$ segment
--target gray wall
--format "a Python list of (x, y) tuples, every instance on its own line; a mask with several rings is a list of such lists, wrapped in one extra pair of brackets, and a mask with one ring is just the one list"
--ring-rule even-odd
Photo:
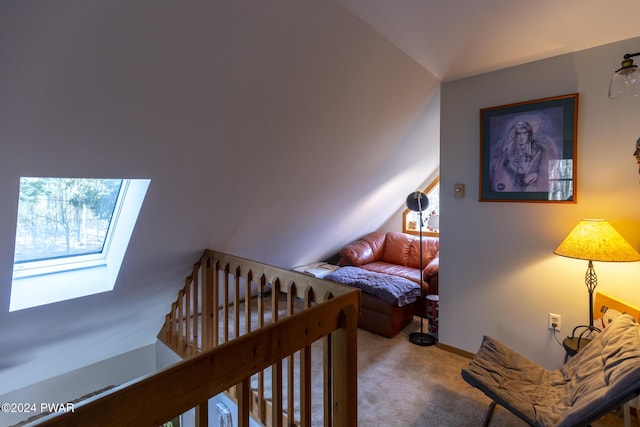
[[(439, 104), (434, 101), (438, 80), (336, 2), (277, 0), (266, 2), (178, 2), (166, 0), (58, 0), (54, 2), (0, 1), (0, 196), (0, 378), (0, 394), (154, 343), (167, 310), (203, 249), (210, 248), (288, 268), (322, 259), (352, 240), (380, 227), (439, 164), (438, 120), (429, 117)], [(151, 184), (113, 292), (8, 314), (19, 176), (151, 178)]]
[[(484, 334), (494, 336), (547, 367), (556, 367), (561, 364), (564, 353), (547, 328), (547, 314), (553, 312), (561, 315), (563, 328), (558, 338), (562, 339), (575, 325), (588, 323), (588, 298), (584, 278), (587, 262), (557, 256), (551, 253), (581, 218), (606, 218), (636, 249), (640, 249), (640, 176), (632, 154), (640, 132), (640, 99), (609, 101), (607, 94), (609, 80), (625, 53), (640, 50), (640, 38), (621, 42), (445, 84), (442, 88), (441, 131), (441, 208), (440, 337), (443, 343), (472, 352), (476, 351)], [(479, 109), (577, 92), (579, 97), (577, 156), (577, 204), (491, 203), (479, 202)], [(640, 305), (637, 279), (640, 274), (640, 263), (596, 263), (595, 268), (599, 278), (597, 289), (636, 305)], [(467, 196), (463, 199), (453, 198), (453, 188), (456, 183), (466, 183)]]

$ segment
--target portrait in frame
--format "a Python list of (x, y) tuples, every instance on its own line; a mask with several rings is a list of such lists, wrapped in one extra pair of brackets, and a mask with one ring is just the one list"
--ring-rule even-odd
[(480, 109), (480, 201), (493, 202), (527, 202), (576, 203), (576, 153), (578, 93)]

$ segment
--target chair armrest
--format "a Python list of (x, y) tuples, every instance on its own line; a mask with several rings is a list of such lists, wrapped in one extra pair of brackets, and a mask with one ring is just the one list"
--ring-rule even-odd
[(438, 294), (439, 265), (439, 252), (427, 265), (423, 270), (423, 280), (429, 284), (429, 294)]

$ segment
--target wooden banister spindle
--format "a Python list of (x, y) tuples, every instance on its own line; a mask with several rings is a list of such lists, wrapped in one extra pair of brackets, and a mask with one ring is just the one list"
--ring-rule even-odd
[[(260, 278), (258, 293), (258, 329), (264, 328), (264, 318), (265, 316), (264, 303), (266, 284), (266, 278), (263, 273)], [(259, 404), (258, 411), (258, 419), (264, 423), (266, 422), (266, 409), (263, 403), (265, 401), (264, 396), (264, 371), (260, 371), (258, 374), (258, 400)]]
[(222, 312), (223, 334), (223, 342), (228, 342), (229, 338), (229, 283), (230, 267), (228, 263), (224, 267), (223, 296), (222, 306), (223, 314)]
[[(274, 426), (278, 427), (282, 427), (282, 414), (283, 410), (282, 397), (282, 391), (283, 381), (282, 377), (283, 373), (282, 361), (278, 359), (272, 366), (271, 384), (272, 414), (272, 421)], [(272, 323), (277, 323), (279, 316), (278, 306), (280, 290), (281, 286), (279, 277), (274, 280), (272, 280), (272, 291), (271, 295), (272, 301), (271, 307), (272, 315)]]
[(201, 339), (202, 343), (200, 351), (204, 351), (212, 347), (212, 337), (211, 324), (213, 320), (211, 316), (214, 314), (210, 311), (210, 304), (212, 304), (211, 298), (211, 290), (214, 284), (208, 280), (212, 278), (213, 264), (213, 260), (208, 257), (205, 267), (204, 280), (200, 287), (200, 298), (202, 307), (200, 308), (201, 316)]
[(195, 407), (195, 427), (208, 427), (208, 401), (204, 401), (206, 402), (202, 403)]
[[(323, 366), (323, 373), (325, 382), (327, 385), (332, 377), (332, 365), (331, 361), (332, 349), (332, 338), (331, 335), (324, 337)], [(332, 388), (333, 384), (330, 386), (325, 386), (323, 395), (324, 411), (324, 426), (329, 427), (333, 426), (332, 412), (333, 398)]]
[(251, 396), (251, 389), (250, 378), (246, 378), (237, 386), (238, 394), (237, 392), (238, 412), (238, 427), (249, 427), (250, 402)]
[(172, 319), (170, 311), (165, 317), (165, 342), (170, 343), (173, 331), (173, 325)]
[(178, 346), (178, 337), (179, 329), (178, 320), (176, 315), (177, 311), (177, 301), (173, 303), (172, 302), (171, 311), (171, 319), (172, 317), (171, 323), (173, 327), (173, 332), (171, 337), (171, 341), (170, 341), (173, 348), (177, 348)]
[[(295, 398), (295, 359), (293, 353), (287, 357), (287, 410), (289, 425), (293, 425), (295, 412), (294, 408)], [(287, 289), (287, 315), (289, 316), (293, 315), (295, 310), (294, 305), (296, 293), (296, 286), (294, 282), (289, 282)]]
[[(302, 427), (311, 427), (312, 403), (312, 395), (311, 391), (312, 387), (312, 371), (311, 346), (305, 346), (300, 352), (300, 422)], [(307, 286), (304, 295), (304, 309), (309, 309), (314, 301), (314, 294), (312, 286)]]
[(215, 268), (213, 274), (213, 286), (211, 290), (211, 304), (212, 304), (209, 308), (213, 315), (213, 321), (211, 327), (213, 334), (212, 348), (219, 345), (219, 300), (220, 278), (220, 274), (221, 270), (219, 261), (217, 259), (215, 263)]
[(201, 323), (203, 318), (199, 304), (199, 295), (201, 286), (204, 281), (204, 276), (206, 269), (206, 258), (202, 257), (200, 261), (201, 268), (200, 269), (199, 280), (194, 283), (192, 294), (193, 320), (193, 340), (192, 355), (197, 354), (200, 350), (201, 346), (199, 334)]
[(333, 422), (338, 426), (346, 426), (357, 425), (357, 401), (349, 398), (357, 395), (357, 320), (358, 315), (357, 308), (351, 305), (343, 309), (341, 314), (342, 326), (331, 334), (333, 346), (331, 353), (333, 363), (331, 381)]
[(239, 337), (241, 333), (240, 324), (240, 307), (241, 309), (240, 300), (240, 290), (241, 270), (239, 265), (235, 270), (234, 283), (234, 299), (233, 303), (234, 311), (234, 338)]
[(192, 339), (191, 334), (192, 330), (191, 305), (191, 289), (194, 281), (190, 282), (185, 284), (185, 293), (184, 297), (185, 301), (185, 346), (186, 355), (192, 355)]
[(251, 292), (253, 280), (253, 274), (250, 269), (247, 274), (245, 286), (245, 333), (250, 333), (252, 329), (251, 326), (251, 315), (252, 311), (251, 306), (252, 297)]
[[(324, 343), (325, 343), (323, 355), (324, 377), (327, 382), (333, 378), (333, 372), (332, 357), (333, 351), (332, 349), (333, 345), (332, 336), (330, 335), (324, 338)], [(332, 386), (324, 388), (324, 399), (325, 427), (331, 427), (333, 424), (333, 384), (330, 385)], [(329, 301), (333, 296), (329, 291), (325, 292), (323, 301)]]
[(179, 349), (182, 355), (184, 355), (185, 344), (184, 337), (184, 294), (184, 289), (180, 289), (178, 296), (178, 335)]
[(280, 278), (272, 279), (271, 300), (271, 313), (272, 317), (271, 322), (274, 323), (278, 321), (279, 315), (279, 299), (281, 286), (280, 285)]

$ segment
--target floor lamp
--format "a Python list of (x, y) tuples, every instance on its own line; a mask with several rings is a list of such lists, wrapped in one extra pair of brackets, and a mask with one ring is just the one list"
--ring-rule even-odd
[(421, 305), (420, 316), (420, 332), (414, 332), (409, 334), (409, 339), (411, 343), (422, 346), (429, 346), (435, 344), (435, 338), (432, 336), (423, 332), (423, 323), (424, 317), (423, 312), (426, 308), (424, 293), (424, 289), (422, 285), (423, 279), (423, 254), (422, 235), (423, 221), (422, 212), (427, 209), (429, 202), (428, 197), (422, 192), (417, 191), (410, 194), (409, 195), (406, 200), (406, 204), (409, 210), (416, 212), (418, 212), (419, 218), (419, 262), (420, 270), (419, 274), (420, 294), (420, 301)]

